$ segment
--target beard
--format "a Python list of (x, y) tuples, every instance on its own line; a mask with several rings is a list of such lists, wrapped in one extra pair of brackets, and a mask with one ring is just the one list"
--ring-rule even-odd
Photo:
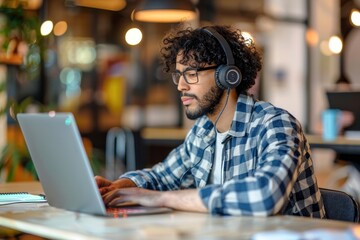
[(214, 86), (204, 95), (202, 99), (199, 99), (196, 95), (188, 94), (182, 94), (185, 96), (189, 96), (195, 98), (198, 102), (199, 104), (197, 108), (191, 111), (188, 107), (185, 108), (185, 112), (188, 119), (194, 120), (204, 115), (210, 115), (214, 113), (217, 108), (217, 107), (220, 102), (221, 98), (223, 95), (224, 91), (218, 87)]

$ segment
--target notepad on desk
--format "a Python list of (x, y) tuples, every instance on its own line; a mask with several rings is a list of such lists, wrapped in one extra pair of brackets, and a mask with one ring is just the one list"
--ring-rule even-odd
[(27, 192), (8, 192), (4, 193), (0, 193), (0, 206), (2, 205), (6, 205), (20, 203), (43, 203), (47, 202), (46, 197), (43, 195), (31, 194)]

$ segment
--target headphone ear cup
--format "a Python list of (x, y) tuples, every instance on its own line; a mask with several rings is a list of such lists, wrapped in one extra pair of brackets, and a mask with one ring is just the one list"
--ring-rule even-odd
[(215, 80), (218, 87), (224, 90), (227, 89), (231, 88), (235, 88), (241, 83), (242, 77), (241, 71), (235, 66), (221, 65), (216, 69), (215, 74)]
[(222, 71), (222, 68), (226, 65), (220, 65), (215, 71), (215, 80), (216, 84), (220, 89), (224, 90), (228, 87), (225, 86), (226, 84), (226, 82), (224, 86), (224, 82)]

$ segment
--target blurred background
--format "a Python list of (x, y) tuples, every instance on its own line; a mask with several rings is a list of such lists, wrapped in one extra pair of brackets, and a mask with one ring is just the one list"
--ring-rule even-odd
[[(169, 76), (163, 73), (159, 58), (161, 40), (165, 33), (180, 22), (193, 27), (215, 24), (230, 25), (240, 28), (246, 37), (252, 38), (263, 54), (263, 69), (259, 74), (257, 83), (251, 91), (259, 99), (268, 101), (289, 111), (301, 122), (306, 132), (310, 134), (318, 132), (322, 111), (329, 107), (325, 92), (334, 88), (340, 79), (351, 83), (355, 89), (360, 85), (360, 51), (358, 47), (360, 40), (360, 0), (354, 0), (195, 0), (147, 0), (0, 0), (0, 117), (1, 181), (14, 181), (34, 178), (34, 171), (17, 124), (13, 117), (15, 112), (33, 112), (54, 111), (71, 112), (75, 115), (85, 146), (99, 173), (103, 173), (106, 163), (107, 138), (110, 130), (116, 128), (129, 129), (134, 135), (136, 150), (136, 168), (148, 166), (162, 159), (172, 147), (176, 146), (192, 123), (184, 117), (178, 93)], [(189, 11), (180, 17), (181, 12), (157, 13), (146, 19), (140, 10), (159, 8), (169, 9), (171, 4)], [(165, 136), (162, 140), (157, 138), (165, 128)]]

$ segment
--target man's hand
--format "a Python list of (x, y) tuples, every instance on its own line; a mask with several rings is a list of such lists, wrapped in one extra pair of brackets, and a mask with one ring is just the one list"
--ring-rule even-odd
[(172, 208), (178, 210), (198, 212), (207, 212), (206, 208), (203, 204), (200, 198), (196, 189), (183, 190), (173, 191), (157, 191), (140, 188), (121, 188), (108, 192), (103, 195), (103, 200), (106, 206), (115, 206), (122, 203), (127, 202), (132, 202), (137, 203), (143, 206), (154, 207), (167, 207)]
[(140, 188), (136, 187), (136, 184), (129, 179), (125, 178), (121, 178), (113, 182), (100, 176), (95, 176), (95, 179), (104, 202), (108, 206), (114, 206), (126, 202), (132, 202), (137, 203), (143, 206), (156, 207), (167, 207), (179, 210), (199, 212), (207, 212), (206, 208), (203, 204), (196, 189), (181, 190), (175, 191), (164, 191), (164, 192)]
[(164, 206), (163, 199), (163, 192), (150, 190), (136, 187), (132, 187), (130, 188), (126, 188), (118, 189), (108, 192), (103, 195), (103, 200), (106, 206), (115, 206), (122, 203), (126, 202), (130, 202), (137, 203), (143, 206), (156, 207), (160, 207)]
[(95, 176), (95, 179), (101, 195), (107, 194), (106, 193), (116, 189), (132, 187), (136, 187), (136, 184), (129, 179), (125, 178), (118, 179), (112, 182), (111, 181), (100, 176)]

